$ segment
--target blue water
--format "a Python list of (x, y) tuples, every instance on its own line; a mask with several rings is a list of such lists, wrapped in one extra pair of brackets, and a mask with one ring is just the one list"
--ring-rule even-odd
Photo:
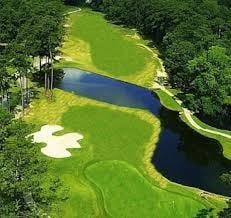
[(106, 77), (101, 76), (96, 74), (90, 73), (75, 69), (65, 69), (66, 73), (59, 87), (64, 90), (74, 92), (80, 95), (91, 98), (101, 101), (106, 102), (117, 105), (129, 107), (146, 109), (150, 110), (153, 114), (158, 114), (161, 107), (161, 105), (158, 99), (154, 98), (152, 92), (141, 87), (133, 85), (116, 80)]
[(216, 141), (202, 136), (191, 129), (179, 119), (178, 113), (170, 111), (161, 106), (159, 99), (149, 90), (144, 88), (92, 73), (86, 72), (76, 69), (64, 69), (65, 75), (58, 87), (63, 90), (72, 92), (82, 96), (121, 106), (144, 109), (149, 111), (160, 118), (162, 127), (160, 138), (152, 159), (152, 162), (157, 170), (164, 176), (170, 180), (188, 186), (196, 187), (203, 190), (228, 196), (231, 196), (231, 187), (222, 183), (219, 177), (221, 174), (231, 171), (231, 161), (223, 157), (222, 150), (222, 146)]

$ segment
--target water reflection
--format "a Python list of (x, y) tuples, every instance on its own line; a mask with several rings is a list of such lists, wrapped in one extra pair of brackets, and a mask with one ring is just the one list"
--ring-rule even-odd
[(223, 157), (222, 150), (222, 146), (216, 141), (203, 136), (194, 131), (179, 119), (178, 113), (170, 111), (162, 107), (158, 98), (148, 90), (137, 86), (94, 74), (75, 69), (65, 69), (65, 75), (63, 79), (58, 85), (58, 87), (64, 90), (73, 92), (79, 95), (122, 106), (145, 109), (150, 111), (155, 115), (159, 117), (161, 121), (162, 129), (156, 151), (155, 152), (152, 161), (158, 171), (164, 176), (170, 180), (181, 184), (200, 188), (204, 190), (224, 195), (231, 196), (231, 188), (220, 181), (219, 176), (223, 173), (231, 170), (231, 161)]
[(223, 149), (220, 143), (215, 140), (205, 137), (199, 134), (186, 125), (184, 122), (179, 119), (178, 113), (166, 110), (167, 109), (161, 108), (160, 115), (162, 126), (162, 130), (157, 148), (154, 154), (152, 161), (158, 171), (164, 176), (170, 180), (181, 184), (200, 188), (204, 190), (224, 195), (231, 196), (231, 187), (222, 183), (219, 177), (223, 173), (230, 171), (231, 167), (231, 161), (225, 158), (222, 153)]

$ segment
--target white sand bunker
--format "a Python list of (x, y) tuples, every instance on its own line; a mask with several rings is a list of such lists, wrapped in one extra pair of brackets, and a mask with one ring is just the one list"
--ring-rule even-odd
[(41, 152), (47, 156), (55, 158), (66, 158), (71, 156), (71, 153), (66, 149), (75, 148), (79, 148), (81, 147), (79, 143), (76, 141), (83, 139), (83, 135), (76, 133), (69, 133), (62, 136), (54, 136), (53, 133), (63, 130), (64, 128), (60, 126), (56, 125), (46, 125), (42, 127), (40, 131), (32, 134), (29, 136), (33, 136), (33, 142), (36, 143), (45, 143), (48, 145), (47, 146), (41, 149)]

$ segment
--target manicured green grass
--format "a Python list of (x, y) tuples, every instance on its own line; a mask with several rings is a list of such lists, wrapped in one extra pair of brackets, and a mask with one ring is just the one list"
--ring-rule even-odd
[[(64, 131), (56, 134), (63, 134), (69, 132), (78, 132), (84, 135), (84, 139), (80, 141), (81, 149), (71, 149), (72, 157), (64, 159), (51, 159), (49, 174), (60, 178), (69, 190), (67, 200), (61, 200), (55, 204), (49, 214), (53, 217), (101, 218), (112, 217), (118, 218), (129, 217), (171, 217), (194, 217), (200, 208), (211, 207), (218, 209), (224, 206), (224, 201), (219, 197), (212, 195), (201, 198), (197, 189), (184, 187), (170, 182), (159, 174), (150, 162), (151, 157), (156, 145), (160, 131), (160, 121), (147, 111), (119, 107), (77, 96), (55, 89), (55, 98), (51, 102), (42, 96), (33, 102), (33, 107), (29, 109), (25, 119), (29, 122), (35, 124), (37, 129), (46, 124), (56, 124), (64, 126)], [(72, 14), (68, 22), (70, 26), (67, 32), (66, 40), (62, 48), (63, 60), (56, 66), (63, 67), (74, 67), (106, 75), (147, 87), (151, 87), (155, 72), (159, 66), (159, 62), (154, 53), (143, 46), (146, 42), (139, 37), (135, 31), (118, 27), (107, 22), (102, 14), (83, 9), (85, 10)], [(163, 104), (171, 109), (180, 111), (178, 105), (174, 103), (173, 98), (168, 98), (163, 93), (159, 93), (160, 97), (164, 100)]]
[(155, 90), (155, 92), (158, 96), (162, 105), (171, 110), (176, 111), (182, 111), (182, 109), (180, 105), (170, 96), (163, 91), (161, 90)]
[(71, 26), (67, 30), (67, 35), (63, 46), (61, 50), (63, 54), (63, 60), (56, 66), (61, 67), (76, 67), (81, 69), (95, 72), (130, 82), (136, 83), (143, 86), (151, 87), (150, 81), (153, 80), (156, 70), (159, 66), (159, 60), (154, 56), (155, 52), (152, 52), (141, 46), (147, 43), (133, 30), (126, 29), (112, 24), (105, 20), (102, 14), (83, 9), (81, 12), (74, 13), (69, 16), (70, 20), (67, 23)]
[(173, 217), (181, 218), (190, 217), (195, 217), (200, 209), (205, 208), (202, 204), (189, 198), (179, 195), (172, 194), (153, 186), (133, 167), (125, 162), (115, 161), (105, 161), (103, 162), (99, 162), (88, 167), (86, 171), (86, 176), (99, 187), (105, 199), (105, 207), (111, 217), (115, 218), (119, 217), (134, 218), (145, 218), (156, 217), (160, 218)]
[(61, 121), (62, 125), (66, 127), (66, 131), (74, 131), (79, 132), (84, 135), (88, 145), (92, 145), (93, 157), (95, 159), (104, 160), (111, 159), (122, 160), (127, 161), (135, 165), (141, 164), (144, 149), (143, 145), (147, 144), (154, 130), (151, 124), (141, 120), (141, 119), (133, 114), (128, 114), (120, 111), (112, 110), (107, 109), (109, 108), (104, 108), (92, 106), (86, 106), (82, 107), (74, 107), (69, 109), (63, 116)]
[[(200, 197), (197, 190), (183, 187), (170, 182), (160, 175), (150, 163), (150, 158), (157, 142), (160, 129), (160, 123), (153, 115), (146, 111), (120, 107), (77, 96), (59, 90), (55, 90), (55, 98), (52, 102), (41, 96), (32, 103), (33, 107), (29, 109), (25, 119), (29, 122), (36, 124), (38, 130), (43, 124), (57, 124), (62, 125), (65, 129), (57, 134), (62, 134), (68, 132), (78, 132), (84, 135), (84, 139), (80, 141), (81, 149), (71, 149), (72, 157), (64, 159), (55, 159), (49, 158), (51, 162), (49, 169), (49, 174), (61, 178), (65, 186), (69, 188), (69, 198), (54, 205), (50, 215), (53, 217), (75, 217), (86, 218), (97, 217), (102, 218), (108, 216), (107, 205), (108, 203), (97, 184), (86, 178), (85, 170), (93, 164), (103, 161), (111, 161), (118, 160), (128, 163), (123, 170), (123, 166), (117, 172), (108, 170), (103, 167), (101, 169), (110, 179), (119, 175), (123, 177), (125, 170), (131, 171), (131, 176), (123, 181), (125, 188), (130, 184), (136, 184), (136, 193), (131, 193), (130, 199), (139, 197), (142, 192), (147, 193), (152, 188), (150, 195), (145, 201), (148, 207), (144, 207), (145, 211), (141, 209), (144, 214), (148, 214), (154, 210), (149, 206), (155, 203), (156, 213), (168, 217), (172, 205), (170, 202), (174, 199), (184, 211), (186, 217), (190, 217), (195, 211), (204, 205), (210, 205), (216, 208), (221, 208), (222, 202), (219, 198), (209, 198), (208, 201)], [(166, 204), (159, 205), (161, 200), (153, 202), (154, 198), (165, 199)], [(128, 203), (126, 213), (134, 209), (134, 205)], [(113, 186), (113, 191), (124, 191), (118, 186)], [(112, 207), (115, 208), (121, 207), (119, 202)], [(124, 196), (121, 201), (129, 201)], [(121, 182), (121, 177), (114, 183)], [(176, 213), (181, 216), (177, 208)], [(144, 186), (141, 186), (141, 180)]]
[(80, 142), (82, 149), (73, 149), (71, 152), (73, 156), (66, 159), (57, 160), (51, 158), (50, 174), (59, 177), (66, 185), (70, 189), (68, 201), (62, 201), (53, 208), (52, 217), (100, 217), (104, 217), (103, 200), (95, 187), (86, 180), (83, 172), (86, 167), (92, 163), (102, 160), (125, 160), (137, 166), (142, 164), (142, 158), (145, 147), (149, 142), (156, 143), (152, 138), (158, 136), (158, 131), (153, 131), (158, 128), (159, 122), (151, 114), (138, 110), (122, 108), (75, 96), (71, 94), (56, 90), (55, 93), (55, 99), (51, 102), (43, 97), (33, 102), (33, 108), (31, 108), (26, 118), (27, 121), (36, 124), (38, 128), (47, 123), (63, 125), (65, 128), (64, 132), (78, 132), (84, 135), (84, 139)]
[(129, 75), (133, 74), (142, 70), (146, 63), (147, 58), (151, 55), (147, 51), (139, 47), (130, 41), (125, 39), (125, 37), (114, 27), (106, 22), (102, 15), (89, 12), (85, 12), (84, 15), (80, 13), (78, 16), (73, 19), (74, 25), (74, 30), (73, 34), (90, 44), (91, 54), (93, 62), (98, 68), (108, 72), (115, 76), (124, 75)]

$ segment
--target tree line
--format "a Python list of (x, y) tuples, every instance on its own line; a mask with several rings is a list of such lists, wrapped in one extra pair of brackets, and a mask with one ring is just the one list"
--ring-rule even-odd
[[(28, 104), (30, 100), (29, 80), (34, 72), (38, 71), (44, 75), (44, 85), (46, 94), (52, 97), (52, 93), (54, 78), (54, 71), (53, 66), (54, 58), (62, 41), (63, 33), (64, 9), (62, 0), (49, 0), (51, 1), (41, 0), (36, 1), (30, 0), (2, 0), (0, 3), (0, 59), (0, 78), (1, 104), (6, 104), (9, 110), (12, 110), (18, 103), (18, 96), (21, 96), (21, 106), (23, 111), (26, 104)], [(20, 93), (15, 93), (14, 87), (18, 85), (20, 83)]]
[(14, 110), (17, 105), (21, 105), (22, 112), (27, 104), (29, 104), (32, 93), (31, 80), (37, 74), (42, 76), (44, 81), (45, 93), (50, 99), (52, 96), (54, 73), (53, 66), (54, 58), (62, 41), (64, 15), (62, 0), (1, 0), (0, 3), (0, 217), (47, 217), (52, 205), (59, 201), (64, 199), (66, 195), (62, 190), (62, 185), (59, 178), (54, 178), (47, 173), (49, 164), (48, 160), (42, 156), (38, 145), (34, 145), (27, 136), (34, 130), (34, 127), (27, 124), (19, 119), (15, 119)]
[[(52, 205), (61, 200), (65, 200), (66, 192), (59, 178), (55, 178), (47, 174), (49, 163), (45, 157), (43, 158), (41, 154), (40, 147), (33, 144), (28, 136), (31, 132), (33, 128), (21, 120), (17, 120), (13, 119), (13, 115), (6, 110), (0, 107), (0, 217), (47, 217)], [(62, 196), (58, 195), (59, 191)]]
[(106, 18), (114, 22), (136, 28), (142, 34), (150, 38), (159, 49), (160, 49), (166, 70), (170, 77), (170, 82), (173, 87), (180, 89), (184, 93), (178, 96), (183, 100), (185, 105), (207, 121), (212, 121), (212, 124), (224, 128), (231, 129), (231, 49), (231, 3), (227, 0), (94, 0), (91, 4), (93, 9), (101, 11), (106, 14)]

